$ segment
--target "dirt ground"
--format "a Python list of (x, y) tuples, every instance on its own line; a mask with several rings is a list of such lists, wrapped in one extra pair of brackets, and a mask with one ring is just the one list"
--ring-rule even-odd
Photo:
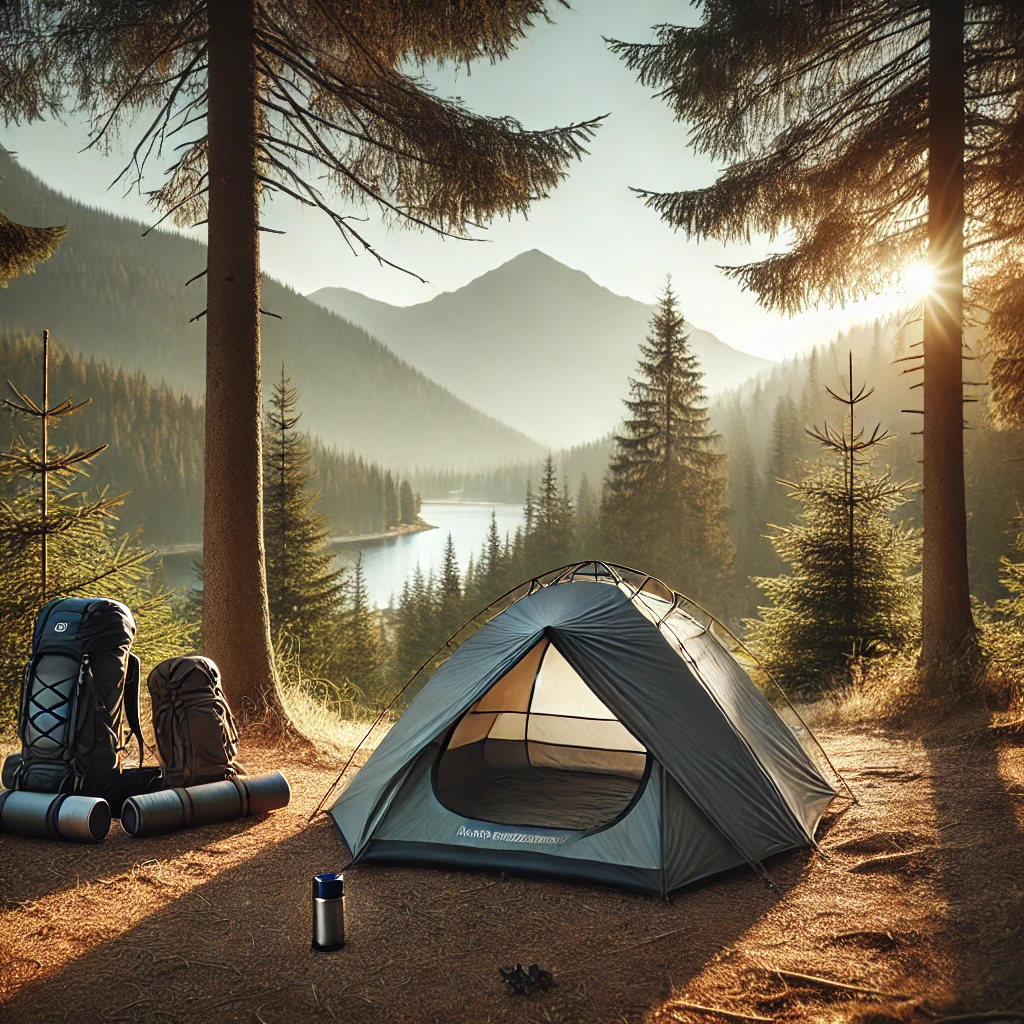
[[(283, 768), (293, 785), (293, 805), (269, 816), (148, 840), (131, 840), (115, 825), (106, 841), (90, 848), (0, 835), (0, 1020), (7, 1022), (351, 1022), (357, 1024), (492, 1022), (658, 1024), (762, 1019), (835, 1022), (929, 1021), (955, 1014), (1004, 1011), (981, 1019), (1024, 1021), (1024, 745), (992, 737), (979, 717), (954, 723), (955, 742), (866, 733), (821, 736), (862, 802), (825, 820), (819, 837), (827, 860), (806, 852), (781, 855), (767, 864), (778, 892), (745, 870), (662, 899), (590, 887), (463, 872), (361, 866), (346, 873), (348, 946), (338, 954), (311, 953), (309, 879), (316, 872), (343, 868), (347, 853), (332, 820), (322, 817), (307, 827), (306, 818), (337, 770), (301, 757), (250, 748), (245, 759), (254, 769)], [(553, 970), (555, 987), (528, 998), (508, 996), (497, 969), (520, 961)], [(887, 994), (846, 991), (779, 975), (778, 971), (813, 975)], [(688, 1004), (717, 1007), (739, 1016), (723, 1017), (688, 1009)]]

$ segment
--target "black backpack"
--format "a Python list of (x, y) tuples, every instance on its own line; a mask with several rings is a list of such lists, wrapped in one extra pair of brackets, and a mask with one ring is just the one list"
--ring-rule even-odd
[(124, 757), (132, 735), (138, 740), (140, 768), (144, 757), (139, 715), (140, 661), (130, 650), (137, 629), (131, 611), (119, 602), (104, 598), (63, 598), (50, 601), (37, 615), (30, 658), (24, 673), (18, 729), (22, 745), (21, 760), (12, 773), (13, 788), (29, 791), (107, 796), (125, 786)]
[(183, 656), (164, 661), (153, 668), (147, 680), (152, 706), (154, 732), (166, 787), (185, 787), (232, 778), (246, 772), (235, 760), (238, 750), (238, 736), (235, 721), (223, 694), (218, 667), (212, 660), (198, 656)]

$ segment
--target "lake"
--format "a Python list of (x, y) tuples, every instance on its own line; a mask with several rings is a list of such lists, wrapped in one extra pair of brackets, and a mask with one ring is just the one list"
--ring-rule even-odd
[(336, 545), (335, 549), (338, 565), (354, 565), (361, 552), (370, 600), (382, 608), (398, 603), (405, 582), (419, 565), (424, 574), (440, 568), (448, 535), (452, 536), (461, 572), (465, 572), (471, 556), (477, 560), (489, 529), (491, 513), (495, 514), (498, 529), (503, 539), (523, 524), (523, 511), (520, 505), (486, 503), (425, 501), (422, 506), (421, 518), (438, 528), (365, 543)]
[[(337, 565), (352, 566), (361, 552), (370, 601), (383, 608), (400, 598), (404, 582), (419, 564), (424, 574), (440, 569), (448, 534), (452, 536), (461, 571), (465, 572), (471, 555), (476, 561), (488, 532), (492, 510), (503, 539), (523, 524), (523, 508), (516, 504), (424, 501), (421, 512), (422, 519), (437, 528), (385, 539), (334, 546)], [(192, 563), (199, 553), (164, 555), (164, 570), (168, 583), (173, 587), (189, 586), (193, 580)]]

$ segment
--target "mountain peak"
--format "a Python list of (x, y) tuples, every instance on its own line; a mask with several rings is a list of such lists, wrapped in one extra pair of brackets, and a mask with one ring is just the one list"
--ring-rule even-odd
[(571, 269), (538, 248), (534, 248), (529, 250), (524, 251), (506, 262), (503, 266), (506, 266), (517, 263), (530, 263), (552, 265), (556, 265), (563, 269)]
[(581, 285), (585, 282), (599, 288), (585, 272), (570, 267), (538, 249), (531, 249), (521, 253), (447, 294), (458, 294), (473, 289), (478, 289), (497, 282), (532, 279), (536, 286), (552, 287), (556, 282), (561, 283), (570, 278), (578, 278)]
[[(568, 267), (539, 249), (529, 249), (457, 289), (413, 306), (396, 307), (339, 289), (321, 289), (309, 298), (367, 329), (401, 357), (457, 394), (552, 448), (569, 447), (606, 435), (621, 418), (629, 377), (634, 372), (640, 344), (646, 336), (653, 306), (616, 294), (593, 281), (585, 272)], [(706, 331), (691, 328), (691, 341), (706, 373), (709, 391), (730, 388), (773, 364), (733, 349)]]

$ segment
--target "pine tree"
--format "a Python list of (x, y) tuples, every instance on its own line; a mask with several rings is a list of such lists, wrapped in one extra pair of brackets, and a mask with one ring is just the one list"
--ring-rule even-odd
[(400, 501), (397, 487), (392, 473), (389, 469), (384, 475), (383, 482), (383, 522), (385, 531), (390, 530), (397, 526), (400, 521)]
[(14, 223), (0, 211), (0, 288), (6, 288), (9, 280), (22, 274), (34, 273), (35, 264), (44, 261), (53, 255), (66, 233), (66, 229), (62, 227), (36, 228)]
[(107, 445), (85, 451), (76, 444), (57, 449), (50, 444), (50, 419), (59, 423), (89, 405), (89, 399), (76, 404), (71, 397), (52, 406), (49, 400), (48, 334), (44, 332), (42, 351), (42, 395), (39, 403), (11, 385), (16, 398), (3, 404), (40, 424), (40, 444), (33, 448), (18, 436), (7, 453), (0, 453), (0, 487), (6, 498), (0, 502), (0, 731), (9, 731), (18, 709), (22, 668), (28, 659), (34, 619), (41, 605), (50, 598), (101, 593), (126, 603), (132, 610), (139, 628), (135, 651), (149, 665), (191, 646), (195, 624), (178, 615), (173, 606), (174, 597), (160, 583), (158, 570), (149, 563), (153, 555), (132, 537), (117, 531), (117, 511), (127, 495), (111, 496), (105, 487), (91, 494), (73, 487)]
[(801, 453), (801, 445), (803, 432), (800, 426), (799, 413), (796, 403), (789, 395), (784, 395), (776, 404), (773, 417), (769, 450), (768, 472), (775, 480), (792, 474)]
[(511, 542), (506, 545), (505, 561), (508, 585), (493, 595), (491, 599), (498, 597), (505, 590), (517, 585), (529, 576), (529, 572), (525, 558), (525, 543), (526, 529), (522, 526), (517, 528)]
[(399, 491), (399, 506), (400, 522), (404, 525), (413, 525), (416, 521), (418, 513), (416, 499), (412, 487), (407, 479), (402, 479)]
[(764, 486), (759, 476), (743, 412), (738, 403), (733, 411), (733, 425), (730, 431), (729, 484), (729, 502), (732, 514), (732, 535), (735, 543), (737, 578), (745, 582), (753, 575), (763, 573), (766, 560), (764, 533), (765, 520), (764, 497)]
[(587, 475), (583, 473), (575, 500), (577, 522), (576, 526), (577, 536), (577, 550), (580, 557), (584, 557), (597, 551), (599, 546), (598, 525), (599, 502), (595, 497)]
[[(762, 512), (762, 527), (766, 524), (771, 527), (790, 523), (799, 508), (791, 492), (790, 482), (796, 474), (806, 436), (800, 424), (798, 406), (788, 394), (778, 400), (773, 414), (768, 456), (768, 463), (761, 506)], [(782, 567), (770, 546), (768, 551), (762, 550), (764, 571), (776, 571)]]
[(477, 607), (477, 596), (480, 591), (480, 574), (477, 567), (473, 553), (470, 551), (466, 573), (464, 579), (464, 590), (465, 600), (468, 606), (473, 608)]
[(415, 626), (413, 621), (414, 613), (412, 598), (412, 584), (410, 579), (406, 578), (403, 583), (402, 592), (394, 615), (394, 632), (395, 636), (393, 665), (396, 679), (403, 681), (408, 677), (407, 666), (413, 661), (415, 644), (413, 637)]
[(497, 526), (496, 511), (492, 508), (488, 529), (479, 564), (479, 570), (488, 581), (492, 588), (501, 584), (505, 575), (505, 568), (501, 538)]
[(433, 623), (433, 597), (432, 590), (418, 563), (410, 579), (405, 582), (396, 618), (396, 674), (403, 683), (435, 649)]
[(1, 403), (17, 416), (39, 421), (40, 445), (34, 450), (17, 436), (10, 450), (0, 458), (0, 468), (10, 474), (19, 473), (38, 482), (40, 499), (37, 511), (15, 514), (13, 507), (5, 508), (6, 520), (2, 535), (14, 544), (25, 544), (38, 539), (39, 588), (38, 593), (40, 606), (48, 600), (51, 592), (48, 570), (49, 536), (68, 531), (83, 517), (97, 523), (114, 514), (113, 510), (121, 503), (123, 495), (108, 499), (104, 495), (87, 509), (69, 509), (65, 503), (50, 509), (51, 482), (65, 488), (76, 473), (84, 472), (93, 459), (107, 448), (106, 443), (87, 451), (75, 444), (55, 453), (50, 446), (51, 421), (59, 421), (73, 415), (89, 404), (89, 399), (76, 404), (72, 396), (51, 407), (49, 395), (50, 367), (50, 333), (44, 330), (42, 341), (42, 401), (38, 404), (8, 383), (17, 400), (5, 399)]
[(343, 590), (342, 571), (334, 568), (334, 558), (326, 546), (329, 535), (326, 517), (317, 512), (319, 493), (311, 490), (315, 475), (307, 440), (297, 427), (302, 414), (296, 411), (298, 396), (282, 366), (280, 382), (275, 385), (266, 418), (263, 450), (264, 526), (268, 598), (272, 630), (276, 641), (285, 635), (298, 642), (301, 656), (321, 657), (332, 642), (330, 638)]
[(581, 478), (580, 485), (578, 489), (576, 501), (577, 512), (581, 521), (589, 521), (596, 511), (596, 505), (588, 478), (585, 473)]
[(384, 519), (384, 479), (383, 472), (376, 466), (371, 466), (368, 475), (371, 532), (385, 532), (386, 526)]
[(445, 546), (436, 597), (439, 645), (457, 630), (466, 618), (458, 563), (451, 533), (449, 532)]
[(457, 100), (440, 97), (417, 75), (416, 67), (429, 61), (463, 63), (504, 59), (547, 6), (542, 0), (484, 0), (468, 5), (387, 2), (299, 4), (278, 0), (173, 0), (124, 4), (58, 1), (0, 7), (0, 65), (5, 71), (0, 110), (6, 120), (35, 120), (63, 110), (92, 116), (91, 146), (102, 147), (143, 108), (147, 125), (119, 179), (140, 187), (149, 156), (162, 157), (165, 141), (191, 126), (192, 138), (174, 148), (177, 158), (162, 185), (148, 194), (178, 224), (207, 224), (206, 310), (207, 350), (203, 648), (222, 668), (228, 698), (239, 708), (247, 697), (258, 711), (278, 709), (261, 537), (261, 196), (278, 194), (325, 213), (350, 245), (393, 267), (362, 233), (360, 209), (370, 203), (392, 221), (442, 234), (461, 234), (501, 216), (523, 213), (558, 185), (594, 133), (596, 121), (531, 132), (511, 118), (474, 115)]
[(856, 406), (872, 394), (865, 388), (854, 392), (851, 357), (848, 394), (840, 399), (850, 410), (841, 432), (827, 425), (811, 432), (827, 453), (841, 461), (839, 466), (818, 463), (789, 488), (803, 507), (797, 524), (778, 528), (770, 538), (776, 552), (793, 571), (776, 577), (754, 579), (772, 605), (760, 608), (760, 620), (748, 620), (749, 638), (770, 672), (789, 690), (814, 694), (846, 679), (855, 660), (877, 658), (910, 648), (919, 638), (920, 578), (910, 574), (919, 561), (920, 533), (892, 520), (892, 514), (909, 501), (909, 485), (894, 480), (890, 469), (872, 467), (873, 450), (892, 436), (876, 427), (868, 437), (855, 423)]
[(1019, 506), (1016, 521), (1018, 527), (1012, 543), (1011, 554), (1000, 557), (1000, 583), (1009, 596), (1003, 596), (996, 601), (990, 621), (985, 623), (983, 630), (984, 649), (992, 667), (1016, 677), (1018, 682), (1024, 667), (1024, 560), (1019, 558), (1024, 552), (1024, 511)]
[(694, 27), (660, 26), (654, 45), (612, 43), (645, 86), (669, 103), (699, 149), (725, 167), (712, 186), (667, 193), (641, 192), (667, 222), (692, 237), (742, 241), (752, 231), (795, 238), (788, 250), (726, 270), (768, 307), (791, 312), (825, 301), (833, 304), (879, 292), (897, 280), (907, 266), (927, 260), (933, 275), (923, 314), (923, 538), (922, 669), (961, 668), (975, 640), (968, 575), (962, 380), (965, 255), (973, 271), (967, 305), (985, 311), (987, 331), (998, 352), (992, 370), (996, 401), (1010, 421), (1024, 422), (1024, 273), (1021, 269), (1022, 214), (1017, 181), (1024, 5), (993, 0), (923, 0), (905, 3), (723, 0), (703, 5), (702, 21)]
[(507, 542), (503, 542), (497, 525), (496, 512), (492, 510), (487, 533), (478, 557), (470, 560), (464, 591), (464, 604), (467, 614), (478, 612), (515, 584), (511, 579), (513, 571), (511, 562), (512, 556)]
[(523, 555), (530, 574), (542, 573), (568, 563), (575, 556), (576, 542), (576, 527), (575, 512), (564, 483), (560, 486), (553, 456), (549, 454), (545, 460), (537, 493), (533, 495), (528, 488), (525, 516), (527, 523), (523, 535)]
[(628, 414), (622, 433), (615, 436), (615, 446), (606, 479), (601, 513), (602, 529), (613, 558), (661, 577), (670, 584), (699, 598), (731, 575), (733, 552), (727, 529), (725, 455), (717, 450), (718, 435), (710, 429), (702, 374), (697, 357), (692, 350), (675, 294), (668, 280), (653, 317), (646, 343), (641, 345), (638, 377), (630, 380), (630, 395), (625, 402)]
[(818, 347), (814, 346), (806, 363), (806, 369), (799, 413), (801, 422), (808, 423), (817, 422), (821, 417), (821, 389)]
[(345, 605), (339, 617), (340, 629), (340, 640), (335, 650), (334, 671), (345, 681), (359, 691), (367, 703), (380, 703), (385, 701), (387, 653), (386, 645), (382, 643), (382, 630), (379, 613), (371, 606), (366, 585), (361, 553), (346, 582)]

